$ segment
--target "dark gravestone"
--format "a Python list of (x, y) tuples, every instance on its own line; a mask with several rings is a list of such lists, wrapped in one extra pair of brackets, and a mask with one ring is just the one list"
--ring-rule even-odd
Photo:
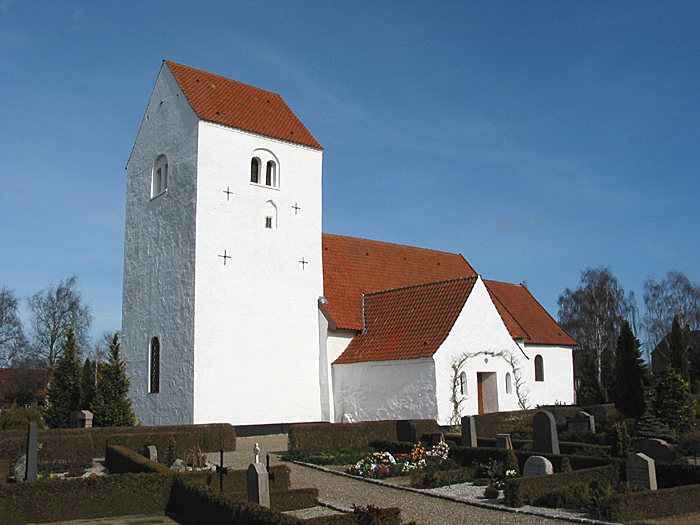
[(475, 420), (473, 416), (464, 416), (461, 420), (462, 425), (461, 426), (462, 439), (461, 445), (467, 447), (477, 447), (477, 436), (476, 429)]
[(671, 462), (675, 460), (677, 455), (674, 446), (661, 439), (649, 438), (635, 444), (634, 449), (634, 453), (642, 453), (654, 460), (656, 462)]
[(543, 410), (536, 413), (533, 420), (533, 452), (560, 454), (558, 437), (555, 418), (551, 412)]
[(511, 449), (512, 451), (513, 447), (512, 442), (510, 434), (497, 434), (496, 439), (496, 448)]
[(431, 435), (431, 446), (436, 446), (442, 443), (444, 443), (444, 433), (439, 431), (440, 432), (433, 432)]
[(642, 453), (637, 453), (626, 459), (626, 470), (627, 480), (630, 484), (638, 486), (648, 490), (657, 490), (656, 472), (654, 460)]
[(267, 470), (263, 463), (254, 463), (249, 466), (247, 474), (247, 483), (248, 501), (256, 503), (269, 508), (270, 504), (269, 477)]
[(397, 441), (404, 442), (417, 443), (417, 436), (415, 422), (412, 420), (401, 420), (396, 422), (397, 437)]
[(36, 422), (30, 422), (28, 425), (27, 448), (27, 459), (26, 466), (25, 481), (32, 481), (37, 480), (38, 474), (37, 464), (38, 446), (38, 426)]
[(589, 431), (595, 432), (595, 417), (581, 410), (572, 416), (566, 416), (567, 430), (568, 432)]

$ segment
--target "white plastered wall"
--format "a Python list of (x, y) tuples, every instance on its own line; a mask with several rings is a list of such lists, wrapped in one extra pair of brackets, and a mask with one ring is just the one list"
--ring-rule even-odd
[[(233, 129), (202, 121), (199, 130), (195, 344), (195, 423), (226, 421), (239, 425), (321, 420), (319, 373), (319, 325), (317, 301), (322, 294), (321, 225), (322, 151)], [(250, 183), (250, 165), (253, 154), (262, 151), (277, 160), (279, 187), (275, 188)], [(265, 229), (265, 211), (271, 202), (277, 211), (276, 229)], [(224, 266), (224, 250), (229, 258)]]
[[(535, 406), (539, 405), (574, 404), (574, 383), (572, 351), (571, 347), (566, 347), (539, 345), (531, 345), (525, 344), (525, 352), (530, 358), (524, 371), (524, 375), (530, 389), (530, 405)], [(540, 382), (535, 381), (535, 357), (539, 354), (543, 359), (544, 381)]]
[[(127, 165), (127, 184), (122, 327), (122, 352), (127, 364), (127, 372), (131, 379), (130, 395), (137, 418), (145, 425), (192, 423), (193, 419), (193, 364), (196, 167), (198, 120), (167, 66), (163, 65), (154, 88), (131, 155)], [(148, 365), (149, 344), (152, 337), (159, 337), (161, 352), (160, 393), (148, 393)], [(168, 180), (166, 192), (151, 199), (151, 179), (154, 162), (160, 154), (166, 154), (168, 162)]]

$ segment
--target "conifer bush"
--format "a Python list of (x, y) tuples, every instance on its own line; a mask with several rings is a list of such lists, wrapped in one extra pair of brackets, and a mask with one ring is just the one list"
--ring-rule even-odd
[(664, 422), (678, 435), (692, 430), (696, 426), (695, 415), (696, 400), (692, 397), (689, 383), (677, 372), (670, 365), (654, 387), (654, 398), (652, 402), (652, 410), (656, 416)]
[(70, 423), (70, 413), (78, 409), (80, 397), (79, 372), (79, 365), (77, 359), (74, 333), (71, 328), (66, 333), (61, 345), (61, 353), (52, 372), (47, 389), (47, 407), (45, 413), (45, 420), (51, 428), (68, 428)]

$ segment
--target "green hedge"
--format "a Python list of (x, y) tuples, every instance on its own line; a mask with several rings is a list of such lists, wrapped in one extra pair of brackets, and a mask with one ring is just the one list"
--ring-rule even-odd
[[(93, 467), (93, 443), (89, 435), (75, 435), (62, 437), (53, 437), (42, 436), (38, 438), (37, 467), (42, 472), (66, 471), (77, 468), (85, 469)], [(21, 456), (26, 454), (27, 437), (6, 438), (0, 442), (0, 458), (8, 460), (12, 467)]]
[(168, 507), (168, 512), (174, 513), (193, 525), (208, 525), (212, 523), (219, 525), (299, 525), (305, 522), (294, 517), (288, 516), (253, 503), (236, 502), (205, 487), (187, 482), (184, 478), (177, 476), (174, 482)]
[[(310, 525), (353, 525), (373, 523), (365, 518), (364, 520), (356, 514), (339, 514), (307, 519), (303, 523)], [(396, 508), (383, 508), (384, 518), (380, 521), (381, 525), (401, 525), (400, 509)]]
[[(573, 442), (559, 441), (560, 454), (577, 455), (587, 455), (599, 457), (610, 456), (610, 447), (608, 446), (577, 442)], [(512, 439), (513, 449), (517, 451), (521, 450), (532, 452), (532, 440), (526, 440)], [(485, 447), (496, 448), (496, 438), (486, 438), (478, 437), (477, 441), (478, 447)], [(450, 434), (449, 437), (454, 439), (458, 435)], [(459, 440), (455, 439), (455, 442), (461, 443), (461, 435)]]
[[(247, 492), (247, 469), (241, 470), (229, 470), (227, 475), (224, 476), (224, 489), (225, 493), (240, 493)], [(275, 477), (269, 481), (270, 491), (284, 491), (290, 489), (291, 482), (290, 478), (291, 470), (287, 465), (275, 465), (270, 468), (270, 472)], [(218, 491), (220, 484), (219, 475), (215, 472), (195, 472), (186, 472), (186, 479), (191, 482), (199, 485), (212, 487)]]
[(161, 474), (125, 474), (92, 478), (60, 479), (48, 479), (35, 481), (30, 483), (0, 485), (0, 523), (7, 525), (21, 525), (29, 523), (40, 523), (144, 514), (149, 515), (164, 513), (174, 477)]
[(660, 489), (671, 488), (684, 485), (693, 485), (700, 484), (700, 466), (696, 466), (687, 464), (663, 463), (656, 463), (656, 472), (657, 484)]
[(123, 446), (140, 453), (144, 454), (146, 443), (155, 446), (157, 450), (158, 462), (165, 464), (167, 457), (168, 448), (171, 437), (175, 439), (176, 445), (176, 458), (184, 459), (186, 452), (195, 448), (196, 442), (192, 433), (188, 432), (175, 432), (171, 433), (159, 432), (160, 433), (115, 434), (108, 437), (106, 446), (115, 445)]
[[(396, 426), (397, 420), (384, 420), (353, 423), (309, 423), (292, 425), (289, 430), (288, 437), (288, 453), (325, 451), (333, 451), (349, 447), (367, 447), (372, 441), (397, 441)], [(416, 432), (418, 436), (439, 431), (439, 427), (436, 420), (415, 420)]]
[(651, 519), (691, 513), (700, 511), (700, 485), (687, 485), (653, 491), (646, 491), (612, 495), (601, 501), (599, 508), (600, 519), (612, 522), (627, 522), (645, 519)]
[(595, 481), (602, 487), (607, 486), (616, 486), (619, 481), (619, 471), (616, 464), (606, 466), (580, 470), (569, 473), (564, 473), (511, 479), (506, 484), (504, 492), (506, 504), (513, 507), (520, 507), (531, 503), (544, 495), (564, 486), (579, 483), (588, 485)]
[[(270, 490), (270, 508), (275, 511), (284, 512), (309, 508), (316, 506), (318, 501), (318, 488), (303, 488), (301, 489), (292, 489), (279, 492)], [(240, 492), (232, 493), (224, 491), (224, 495), (233, 501), (238, 502), (247, 502), (247, 492)], [(213, 491), (218, 493), (218, 488), (214, 488)]]
[[(227, 423), (218, 423), (216, 424), (184, 425), (152, 426), (120, 427), (98, 427), (83, 429), (39, 429), (38, 436), (40, 441), (44, 438), (54, 438), (68, 436), (91, 436), (94, 447), (92, 457), (104, 457), (106, 453), (107, 440), (114, 434), (128, 434), (171, 433), (187, 432), (193, 435), (196, 443), (201, 448), (202, 452), (217, 452), (222, 448), (226, 451), (234, 451), (236, 447), (236, 439), (235, 428)], [(26, 440), (26, 430), (2, 430), (0, 434), (0, 452), (2, 448), (2, 443), (5, 439), (18, 438)]]
[(163, 465), (147, 458), (141, 454), (125, 447), (116, 445), (111, 445), (107, 447), (105, 462), (105, 466), (112, 472), (117, 473), (159, 473), (172, 475), (176, 473)]

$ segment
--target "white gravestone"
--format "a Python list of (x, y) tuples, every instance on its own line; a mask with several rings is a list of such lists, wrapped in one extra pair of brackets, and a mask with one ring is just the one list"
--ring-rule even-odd
[(645, 454), (641, 453), (637, 453), (629, 457), (626, 461), (626, 465), (627, 481), (631, 484), (650, 490), (657, 490), (657, 486), (655, 464), (654, 460)]
[(525, 463), (523, 470), (523, 477), (528, 477), (544, 475), (549, 475), (554, 473), (553, 465), (547, 458), (540, 456), (530, 456)]

